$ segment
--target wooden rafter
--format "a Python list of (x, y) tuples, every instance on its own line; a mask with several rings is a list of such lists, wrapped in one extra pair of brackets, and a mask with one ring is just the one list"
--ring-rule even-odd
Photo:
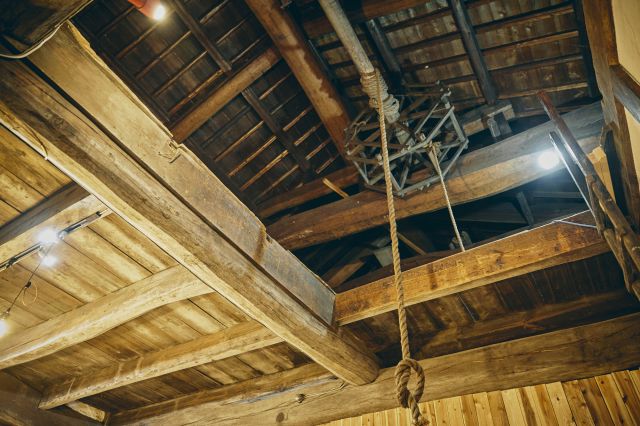
[[(551, 147), (548, 135), (553, 126), (549, 122), (508, 138), (500, 142), (462, 156), (448, 176), (447, 187), (451, 201), (455, 205), (497, 194), (532, 181), (559, 169), (543, 170), (537, 163), (539, 153)], [(362, 192), (351, 197), (282, 219), (269, 226), (268, 232), (284, 246), (290, 249), (299, 248), (335, 239), (386, 223), (386, 203), (383, 194), (372, 192)], [(597, 103), (569, 113), (565, 116), (569, 124), (577, 133), (586, 152), (590, 152), (596, 145), (601, 126), (601, 111)], [(440, 209), (445, 207), (442, 188), (438, 185), (396, 201), (396, 212), (398, 219)]]
[(99, 393), (144, 380), (222, 359), (282, 342), (282, 340), (256, 322), (251, 321), (238, 324), (212, 334), (204, 336), (188, 342), (122, 362), (60, 382), (45, 389), (39, 408), (48, 409)]
[(31, 361), (98, 336), (115, 327), (163, 305), (208, 293), (213, 291), (193, 275), (181, 266), (176, 266), (139, 281), (78, 308), (27, 329), (6, 337), (0, 341), (0, 369)]
[[(50, 160), (101, 199), (115, 212), (143, 233), (204, 282), (286, 341), (335, 374), (352, 383), (364, 384), (374, 379), (378, 372), (377, 360), (352, 336), (339, 333), (332, 325), (333, 295), (329, 289), (296, 259), (275, 242), (269, 240), (259, 222), (211, 174), (202, 164), (185, 152), (171, 152), (172, 143), (162, 128), (126, 89), (124, 85), (87, 50), (86, 44), (78, 41), (72, 32), (66, 31), (66, 37), (60, 37), (32, 58), (37, 67), (112, 133), (110, 138), (51, 87), (21, 63), (1, 63), (4, 78), (2, 82), (3, 98), (0, 102), (1, 122), (19, 134), (39, 152), (44, 145)], [(248, 236), (259, 247), (248, 254), (245, 250)], [(131, 137), (144, 129), (159, 137)], [(96, 95), (100, 89), (109, 94), (108, 100)], [(324, 311), (330, 313), (328, 321), (322, 319)], [(251, 226), (257, 226), (256, 232), (250, 237)], [(118, 108), (111, 108), (108, 102), (117, 102)], [(51, 119), (60, 124), (52, 130)], [(126, 145), (127, 152), (112, 140)], [(215, 197), (215, 204), (205, 201)], [(235, 209), (222, 208), (234, 205)]]
[(338, 151), (344, 156), (343, 140), (344, 136), (344, 129), (349, 125), (349, 115), (336, 90), (317, 62), (307, 42), (294, 21), (276, 0), (263, 1), (259, 0), (248, 0), (247, 4), (264, 27), (285, 60), (306, 94), (332, 139)]
[[(640, 313), (606, 321), (543, 334), (420, 361), (426, 373), (427, 383), (423, 400), (431, 400), (471, 393), (498, 390), (562, 380), (571, 380), (610, 372), (635, 366), (640, 355), (640, 346), (635, 343), (640, 336)], [(396, 407), (394, 368), (384, 369), (374, 383), (359, 387), (343, 386), (341, 382), (321, 375), (317, 370), (303, 371), (304, 367), (285, 372), (290, 375), (299, 374), (290, 386), (279, 386), (284, 382), (280, 376), (265, 376), (254, 381), (262, 391), (262, 398), (250, 393), (245, 398), (240, 389), (251, 389), (253, 380), (235, 385), (232, 393), (225, 395), (218, 391), (208, 391), (134, 410), (117, 413), (111, 418), (112, 424), (183, 423), (206, 423), (223, 425), (240, 424), (269, 424), (276, 420), (283, 424), (317, 424), (361, 414)], [(305, 395), (304, 403), (300, 403), (299, 394)]]
[(3, 262), (27, 249), (38, 242), (38, 234), (44, 230), (49, 229), (58, 232), (71, 225), (97, 212), (105, 210), (104, 205), (93, 196), (75, 183), (71, 183), (29, 210), (19, 216), (10, 222), (0, 227), (0, 262)]

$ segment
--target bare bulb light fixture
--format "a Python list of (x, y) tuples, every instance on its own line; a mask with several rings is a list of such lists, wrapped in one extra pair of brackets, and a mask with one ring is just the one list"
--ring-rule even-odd
[(158, 21), (163, 19), (167, 15), (167, 10), (165, 6), (158, 0), (128, 0), (130, 4), (137, 8), (141, 13), (150, 18)]
[(545, 170), (549, 170), (555, 167), (559, 164), (559, 158), (557, 153), (552, 148), (541, 153), (538, 158), (538, 165)]

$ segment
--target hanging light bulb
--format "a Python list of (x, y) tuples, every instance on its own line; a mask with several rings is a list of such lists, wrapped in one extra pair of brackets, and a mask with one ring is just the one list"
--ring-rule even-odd
[(165, 6), (158, 0), (127, 0), (142, 13), (146, 16), (155, 20), (162, 20), (166, 15), (167, 10)]
[(546, 170), (551, 169), (555, 167), (559, 164), (559, 158), (555, 150), (551, 149), (543, 152), (539, 155), (538, 159), (538, 163), (540, 167)]
[(37, 238), (39, 242), (45, 245), (56, 244), (59, 240), (59, 236), (57, 232), (56, 232), (52, 229), (45, 229), (39, 233)]

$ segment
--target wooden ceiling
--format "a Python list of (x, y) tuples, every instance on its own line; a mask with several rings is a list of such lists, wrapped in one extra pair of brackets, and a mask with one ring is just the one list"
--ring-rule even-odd
[[(274, 256), (288, 248), (337, 292), (328, 330), (351, 336), (377, 357), (382, 368), (393, 366), (400, 358), (389, 268), (381, 260), (385, 246), (384, 214), (376, 194), (363, 191), (340, 155), (338, 145), (281, 52), (245, 1), (171, 0), (167, 18), (158, 24), (146, 18), (124, 1), (95, 0), (73, 20), (96, 52), (186, 148), (185, 158), (193, 153), (255, 213), (270, 224), (268, 238), (258, 220), (233, 205), (208, 175), (155, 150), (168, 135), (147, 116), (141, 125), (134, 155), (164, 156), (145, 180), (171, 187), (174, 202), (193, 207), (200, 190), (209, 189), (220, 197), (199, 202), (226, 213), (227, 229), (201, 211), (202, 223), (221, 233), (229, 248), (248, 253), (258, 233), (270, 243), (271, 255), (253, 254), (251, 266), (275, 282), (289, 265), (305, 267), (292, 256)], [(178, 254), (128, 216), (112, 213), (99, 199), (83, 190), (81, 169), (67, 169), (54, 154), (54, 165), (4, 126), (0, 127), (0, 181), (0, 241), (5, 247), (4, 235), (36, 210), (60, 204), (62, 213), (41, 223), (71, 223), (85, 216), (73, 211), (109, 213), (53, 247), (58, 264), (35, 271), (39, 259), (34, 255), (0, 273), (0, 310), (6, 309), (34, 270), (34, 286), (12, 311), (10, 340), (0, 341), (0, 369), (43, 394), (42, 407), (65, 412), (65, 404), (78, 400), (110, 414), (113, 424), (144, 421), (187, 423), (187, 417), (170, 417), (180, 407), (194, 408), (206, 403), (220, 404), (220, 418), (214, 421), (198, 412), (190, 422), (240, 424), (221, 408), (238, 403), (259, 407), (281, 388), (293, 393), (300, 389), (317, 405), (316, 395), (339, 395), (344, 387), (304, 351), (260, 325), (271, 318), (252, 318), (227, 295), (195, 277)], [(472, 0), (466, 3), (499, 99), (512, 102), (514, 138), (498, 142), (480, 127), (472, 138), (471, 152), (451, 178), (463, 204), (454, 211), (476, 247), (465, 254), (449, 249), (450, 226), (433, 191), (407, 210), (400, 226), (410, 299), (409, 323), (415, 357), (446, 365), (449, 355), (493, 345), (511, 355), (509, 344), (551, 332), (585, 334), (573, 328), (606, 320), (635, 322), (640, 305), (625, 289), (621, 271), (586, 215), (571, 217), (587, 227), (551, 221), (586, 209), (566, 173), (529, 170), (550, 129), (544, 126), (521, 133), (542, 121), (534, 93), (545, 88), (566, 112), (590, 103), (597, 95), (589, 53), (574, 2), (520, 0)], [(386, 1), (344, 2), (349, 16), (371, 57), (390, 81), (410, 83), (447, 82), (460, 111), (469, 112), (485, 102), (446, 2)], [(291, 1), (285, 10), (299, 24), (349, 112), (364, 106), (355, 70), (314, 1)], [(100, 122), (133, 111), (128, 104), (99, 116), (102, 92), (86, 105), (79, 99), (83, 87), (54, 69), (65, 63), (41, 55), (32, 62), (75, 102), (69, 105), (104, 126), (103, 133), (124, 140), (117, 124)], [(591, 105), (568, 117), (584, 145), (593, 148), (601, 125), (601, 110)], [(313, 226), (326, 226), (330, 235), (294, 245), (302, 217), (313, 217)], [(374, 19), (401, 68), (394, 70), (364, 23)], [(327, 176), (351, 197), (344, 200), (320, 182)], [(157, 221), (171, 224), (185, 210), (157, 213)], [(88, 55), (71, 56), (70, 68), (94, 64)], [(255, 283), (243, 275), (234, 290), (251, 292)], [(501, 165), (505, 175), (503, 186), (489, 187)], [(478, 175), (484, 176), (471, 196), (463, 192)], [(363, 212), (366, 224), (359, 227), (346, 220)], [(297, 197), (303, 201), (275, 209), (277, 197), (288, 202)], [(116, 83), (112, 100), (128, 96)], [(7, 75), (29, 74), (6, 65)], [(468, 389), (458, 384), (436, 395)], [(180, 181), (180, 172), (203, 179)], [(50, 51), (66, 53), (64, 42)], [(487, 359), (481, 352), (459, 355)], [(61, 137), (74, 138), (62, 125)], [(322, 312), (309, 312), (319, 324)], [(37, 341), (39, 348), (19, 351)], [(42, 143), (58, 146), (53, 136)], [(311, 276), (306, 269), (294, 278)], [(318, 279), (301, 283), (312, 288)]]

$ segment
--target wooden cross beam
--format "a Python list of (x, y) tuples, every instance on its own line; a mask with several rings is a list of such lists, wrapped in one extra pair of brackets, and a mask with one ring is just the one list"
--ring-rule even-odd
[[(446, 183), (451, 202), (455, 205), (473, 201), (503, 192), (560, 170), (561, 165), (551, 169), (543, 169), (538, 164), (538, 156), (544, 150), (553, 149), (548, 134), (553, 128), (552, 123), (545, 123), (486, 147), (461, 156), (448, 175)], [(296, 249), (344, 237), (386, 223), (386, 202), (383, 194), (367, 191), (339, 201), (281, 219), (268, 227), (268, 233), (288, 249)], [(597, 138), (602, 126), (602, 113), (598, 103), (565, 114), (565, 118), (580, 140), (582, 148), (587, 154), (597, 146)], [(399, 219), (444, 208), (445, 203), (441, 185), (434, 185), (426, 189), (396, 201), (396, 214)]]
[[(372, 381), (378, 374), (377, 361), (353, 336), (339, 332), (332, 326), (333, 292), (293, 256), (268, 237), (261, 223), (191, 153), (176, 149), (167, 132), (86, 45), (80, 36), (68, 29), (31, 57), (34, 64), (63, 90), (68, 98), (63, 97), (21, 63), (0, 63), (4, 78), (0, 84), (3, 94), (0, 104), (0, 121), (41, 153), (44, 145), (51, 162), (93, 193), (111, 209), (157, 244), (213, 290), (218, 291), (246, 313), (330, 371), (351, 383), (362, 384)], [(83, 108), (83, 113), (69, 102), (70, 97)]]
[[(636, 313), (615, 319), (519, 339), (420, 361), (427, 379), (423, 401), (439, 399), (471, 393), (492, 391), (551, 382), (578, 379), (636, 366), (640, 355), (640, 346), (636, 343), (640, 335), (640, 314)], [(207, 424), (226, 425), (249, 424), (275, 424), (284, 425), (317, 424), (397, 407), (395, 392), (394, 368), (384, 369), (376, 381), (368, 385), (357, 387), (343, 385), (340, 380), (333, 380), (313, 366), (304, 366), (274, 375), (270, 375), (210, 391), (206, 391), (137, 409), (113, 414), (110, 424), (140, 425), (153, 423), (164, 424)]]

